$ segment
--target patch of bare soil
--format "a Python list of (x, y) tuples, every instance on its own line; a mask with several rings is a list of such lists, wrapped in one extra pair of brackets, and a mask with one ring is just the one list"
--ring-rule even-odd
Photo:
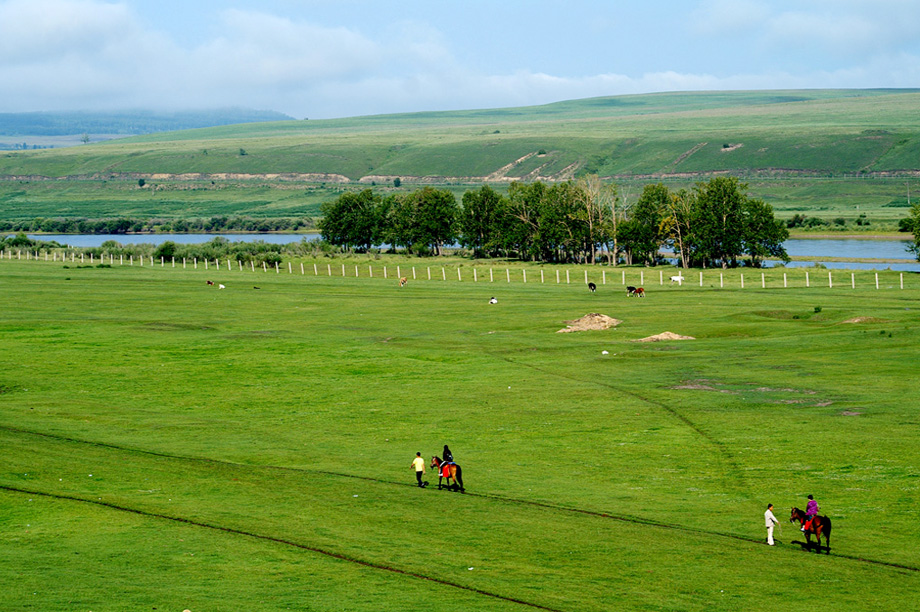
[(568, 327), (558, 330), (558, 333), (564, 333), (595, 330), (602, 330), (619, 325), (622, 321), (616, 319), (603, 314), (595, 313), (590, 313), (578, 319), (569, 321), (565, 321)]
[(632, 342), (652, 342), (676, 340), (691, 340), (696, 339), (693, 337), (680, 335), (667, 331), (662, 333), (644, 338), (635, 340)]
[(737, 392), (725, 389), (720, 389), (708, 385), (690, 382), (684, 384), (672, 387), (670, 388), (677, 390), (696, 390), (709, 391), (737, 395)]
[(887, 320), (874, 317), (859, 316), (840, 322), (846, 324), (872, 323), (876, 323), (887, 322)]
[(842, 416), (858, 416), (864, 413), (861, 412), (855, 411), (843, 411), (839, 414)]

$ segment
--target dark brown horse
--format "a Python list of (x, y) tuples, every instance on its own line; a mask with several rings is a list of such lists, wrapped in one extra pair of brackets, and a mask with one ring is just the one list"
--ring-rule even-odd
[[(453, 488), (457, 489), (461, 492), (465, 491), (462, 478), (462, 469), (457, 463), (445, 463), (437, 456), (432, 456), (431, 467), (437, 469), (439, 479), (437, 488), (442, 489), (442, 480), (446, 479), (446, 483), (445, 487), (449, 489)], [(453, 479), (453, 485), (450, 484)]]
[[(806, 547), (811, 547), (811, 535), (815, 535), (817, 547), (820, 553), (821, 545), (821, 537), (824, 536), (828, 555), (830, 551), (830, 537), (832, 526), (831, 520), (826, 516), (820, 516), (816, 515), (813, 519), (810, 527), (805, 530), (806, 543)], [(806, 522), (807, 517), (804, 511), (794, 506), (791, 511), (790, 522), (798, 522), (801, 526)]]

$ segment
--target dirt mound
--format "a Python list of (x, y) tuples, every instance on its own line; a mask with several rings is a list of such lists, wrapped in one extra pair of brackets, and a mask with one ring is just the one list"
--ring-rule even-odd
[(594, 330), (602, 330), (619, 325), (622, 321), (616, 319), (599, 313), (590, 313), (578, 319), (569, 321), (565, 321), (568, 327), (558, 330), (558, 333), (564, 333)]
[(874, 323), (887, 322), (887, 320), (874, 317), (859, 316), (840, 322), (846, 324), (870, 323)]
[(637, 342), (653, 342), (675, 340), (691, 340), (695, 339), (694, 337), (678, 335), (672, 332), (667, 332), (632, 341)]

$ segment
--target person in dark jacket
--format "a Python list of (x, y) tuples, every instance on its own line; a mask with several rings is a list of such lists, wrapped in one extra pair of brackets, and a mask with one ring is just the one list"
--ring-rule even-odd
[(442, 459), (445, 463), (453, 463), (454, 459), (452, 453), (446, 443), (443, 450)]

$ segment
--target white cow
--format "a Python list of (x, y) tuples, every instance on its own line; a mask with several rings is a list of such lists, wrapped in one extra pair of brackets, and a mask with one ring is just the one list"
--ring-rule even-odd
[(675, 282), (682, 286), (682, 282), (685, 278), (679, 274), (679, 275), (674, 276), (670, 276), (670, 281), (672, 285)]

